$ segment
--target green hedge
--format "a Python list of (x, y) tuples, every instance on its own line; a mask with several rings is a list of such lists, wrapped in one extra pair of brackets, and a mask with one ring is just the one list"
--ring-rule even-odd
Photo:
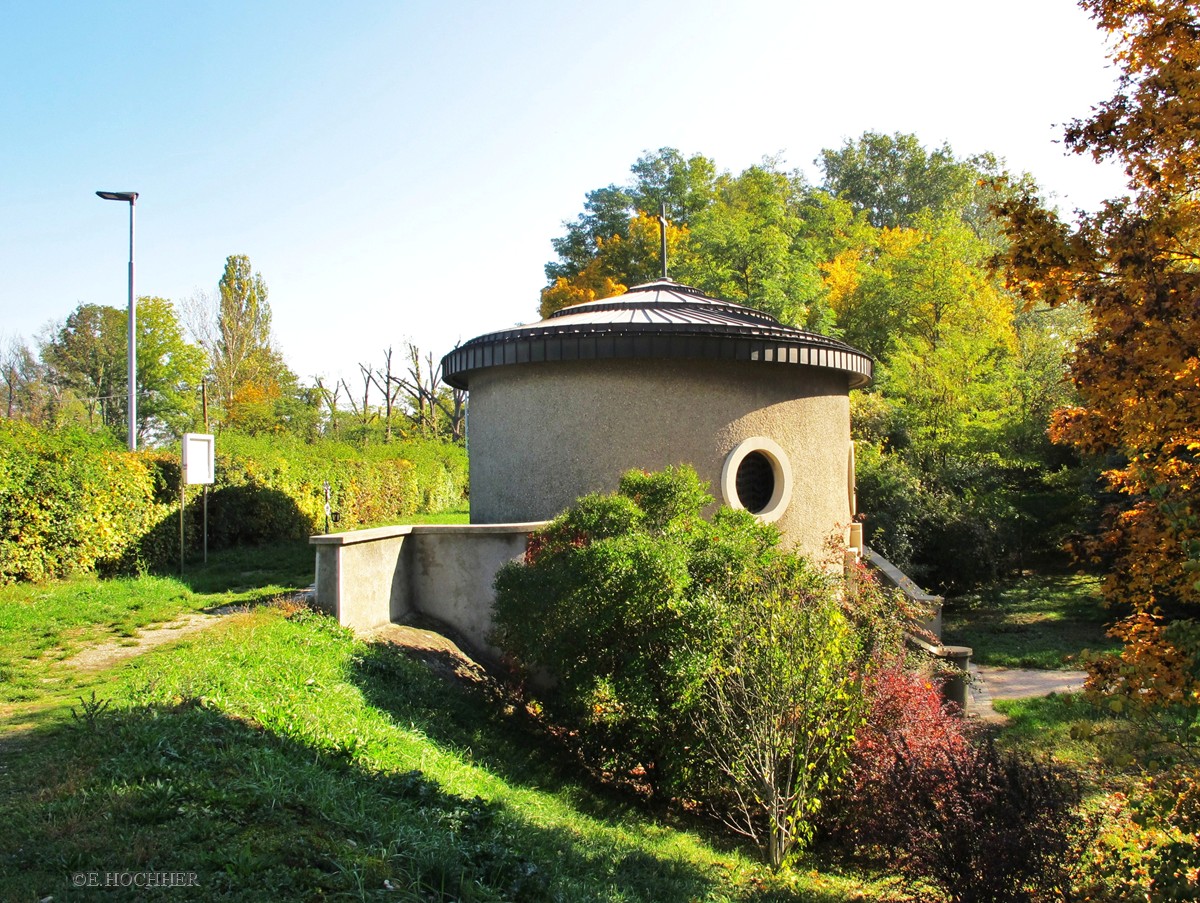
[[(114, 572), (171, 566), (178, 560), (180, 467), (178, 449), (127, 453), (106, 437), (79, 431), (45, 432), (13, 421), (0, 421), (0, 584), (19, 580), (38, 581), (75, 572)], [(248, 437), (225, 433), (217, 438), (216, 483), (209, 489), (209, 549), (309, 535), (324, 528), (324, 482), (330, 482), (333, 508), (341, 515), (339, 530), (399, 521), (412, 515), (458, 507), (466, 497), (467, 471), (465, 452), (458, 446), (436, 442), (400, 443), (363, 450), (338, 442), (309, 443), (272, 437)], [(202, 520), (199, 488), (189, 487), (186, 521), (188, 547), (199, 548)]]
[(43, 432), (20, 423), (0, 421), (0, 582), (19, 580), (37, 581), (73, 572), (88, 571), (125, 556), (132, 543), (145, 534), (170, 510), (160, 502), (156, 493), (157, 470), (150, 456), (125, 454), (106, 437), (79, 431)]

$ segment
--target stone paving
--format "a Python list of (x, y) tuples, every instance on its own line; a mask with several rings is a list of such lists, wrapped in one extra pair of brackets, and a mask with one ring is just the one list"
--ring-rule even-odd
[(1049, 695), (1054, 693), (1077, 692), (1082, 690), (1087, 674), (1081, 671), (1014, 669), (970, 664), (971, 680), (968, 687), (967, 715), (985, 721), (999, 721), (1004, 719), (993, 707), (992, 702), (996, 699), (1014, 699)]

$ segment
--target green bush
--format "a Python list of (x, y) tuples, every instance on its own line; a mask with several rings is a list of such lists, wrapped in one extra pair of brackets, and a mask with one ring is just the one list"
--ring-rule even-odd
[[(271, 538), (306, 535), (324, 528), (324, 482), (330, 482), (332, 507), (340, 516), (338, 529), (345, 530), (383, 523), (395, 523), (414, 513), (442, 511), (460, 505), (466, 496), (467, 469), (465, 452), (460, 446), (434, 441), (416, 441), (360, 448), (332, 440), (310, 443), (284, 437), (261, 436), (251, 437), (223, 432), (217, 439), (217, 493), (224, 487), (245, 487), (239, 492), (230, 494), (223, 510), (232, 530), (236, 521), (249, 522), (236, 527), (240, 532), (261, 533)], [(254, 497), (264, 490), (274, 491), (274, 505)]]
[(107, 436), (79, 431), (43, 432), (22, 423), (0, 420), (0, 584), (17, 580), (38, 581), (61, 575), (97, 569), (123, 558), (135, 539), (145, 534), (168, 510), (157, 491), (157, 472), (152, 454), (125, 454)]
[[(176, 565), (179, 552), (180, 463), (178, 450), (123, 451), (110, 437), (79, 431), (49, 432), (11, 421), (0, 421), (0, 584), (17, 580), (38, 581), (75, 572), (126, 572)], [(433, 441), (405, 442), (364, 450), (330, 440), (311, 444), (284, 437), (249, 437), (224, 432), (217, 439), (216, 482), (209, 491), (209, 548), (307, 536), (324, 528), (324, 482), (330, 482), (333, 509), (341, 515), (338, 530), (399, 521), (419, 512), (435, 512), (460, 505), (466, 494), (467, 472), (465, 451), (459, 446)], [(185, 524), (188, 549), (199, 548), (202, 523), (199, 488), (189, 487)]]
[[(656, 476), (649, 484), (643, 475), (627, 477), (619, 494), (587, 496), (532, 537), (525, 561), (507, 564), (496, 577), (496, 642), (528, 668), (553, 674), (554, 686), (543, 694), (556, 719), (575, 728), (584, 756), (596, 771), (625, 779), (641, 775), (659, 793), (678, 781), (684, 769), (685, 734), (690, 734), (686, 712), (680, 710), (681, 686), (697, 669), (688, 661), (694, 632), (703, 632), (712, 615), (706, 600), (688, 592), (695, 529), (703, 503), (668, 514), (700, 485), (694, 471), (679, 468)], [(645, 507), (629, 497), (635, 483)]]
[(863, 637), (846, 616), (844, 584), (778, 547), (779, 532), (745, 512), (722, 508), (707, 522), (699, 513), (713, 502), (693, 470), (683, 466), (654, 474), (626, 473), (616, 494), (587, 496), (532, 537), (524, 560), (506, 565), (496, 577), (495, 640), (534, 679), (548, 714), (578, 745), (578, 752), (597, 776), (699, 803), (762, 846), (772, 864), (778, 866), (791, 846), (809, 839), (809, 819), (841, 771), (862, 703), (856, 684), (866, 664)]

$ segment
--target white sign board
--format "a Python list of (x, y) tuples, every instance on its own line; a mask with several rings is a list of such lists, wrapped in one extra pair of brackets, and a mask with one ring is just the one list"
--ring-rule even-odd
[(183, 481), (185, 485), (204, 484), (213, 484), (215, 469), (214, 460), (215, 438), (212, 434), (203, 434), (187, 433), (182, 437), (182, 461)]

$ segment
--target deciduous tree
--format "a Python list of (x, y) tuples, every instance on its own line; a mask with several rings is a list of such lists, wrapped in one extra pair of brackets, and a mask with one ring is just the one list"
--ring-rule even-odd
[(1001, 204), (1012, 243), (1004, 257), (1010, 284), (1030, 303), (1079, 301), (1087, 312), (1090, 327), (1071, 370), (1081, 403), (1058, 411), (1053, 434), (1085, 454), (1117, 456), (1104, 474), (1105, 484), (1125, 500), (1110, 512), (1107, 529), (1088, 547), (1088, 555), (1111, 566), (1106, 591), (1111, 600), (1151, 613), (1162, 605), (1200, 603), (1200, 309), (1200, 6), (1184, 0), (1086, 0), (1081, 4), (1116, 41), (1115, 58), (1122, 71), (1116, 95), (1065, 129), (1069, 150), (1124, 163), (1132, 196), (1109, 201), (1098, 211), (1069, 224), (1028, 192)]
[(273, 342), (267, 286), (261, 274), (253, 271), (249, 258), (244, 255), (229, 255), (214, 299), (202, 291), (187, 302), (187, 324), (207, 353), (209, 373), (222, 424), (253, 432), (295, 428), (304, 433), (314, 427), (320, 396), (318, 391), (304, 389)]
[(899, 133), (892, 135), (866, 131), (859, 139), (846, 141), (840, 149), (824, 149), (818, 162), (824, 174), (823, 187), (832, 194), (850, 202), (856, 207), (865, 211), (871, 223), (880, 228), (914, 226), (916, 216), (923, 211), (948, 209), (961, 210), (971, 202), (977, 177), (976, 169), (968, 162), (958, 159), (947, 144), (928, 152), (914, 135)]
[[(40, 351), (51, 382), (70, 392), (83, 405), (91, 424), (119, 430), (125, 423), (127, 404), (128, 363), (127, 354), (127, 311), (105, 306), (84, 304), (70, 314), (62, 326), (53, 332)], [(152, 441), (176, 436), (194, 423), (199, 403), (199, 387), (203, 372), (203, 351), (186, 341), (172, 303), (167, 299), (145, 296), (138, 298), (136, 352), (139, 438)]]

